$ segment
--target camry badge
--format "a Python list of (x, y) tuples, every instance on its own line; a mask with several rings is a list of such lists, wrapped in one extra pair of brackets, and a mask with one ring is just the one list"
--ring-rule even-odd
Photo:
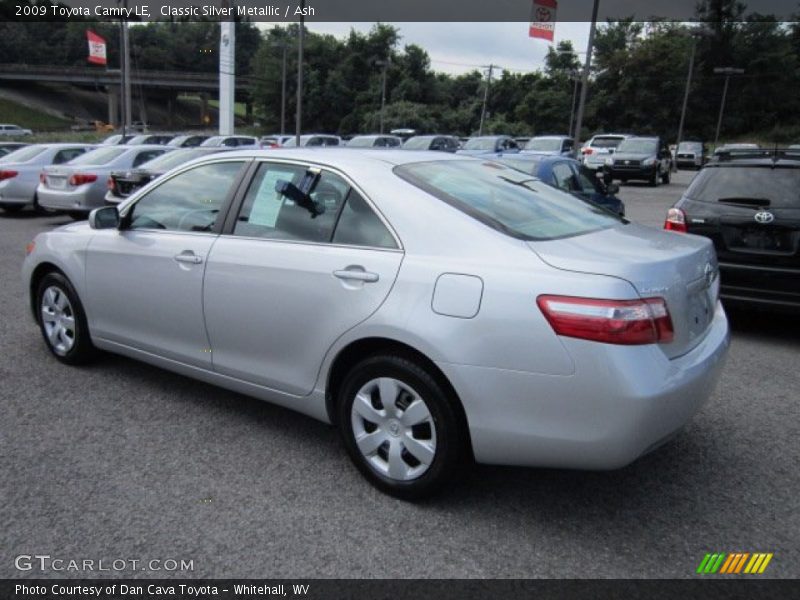
[(762, 224), (768, 224), (773, 222), (775, 218), (773, 214), (767, 211), (759, 211), (754, 215), (754, 219), (757, 223)]

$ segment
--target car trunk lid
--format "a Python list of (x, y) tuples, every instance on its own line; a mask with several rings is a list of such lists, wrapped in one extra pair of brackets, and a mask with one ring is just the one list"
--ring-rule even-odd
[(558, 269), (617, 277), (630, 283), (641, 298), (661, 297), (665, 300), (673, 323), (674, 337), (672, 342), (660, 345), (668, 357), (675, 358), (688, 352), (702, 340), (712, 320), (719, 293), (719, 282), (717, 261), (713, 246), (709, 240), (695, 236), (681, 235), (632, 224), (628, 224), (583, 235), (548, 241), (529, 242), (530, 248), (547, 264)]

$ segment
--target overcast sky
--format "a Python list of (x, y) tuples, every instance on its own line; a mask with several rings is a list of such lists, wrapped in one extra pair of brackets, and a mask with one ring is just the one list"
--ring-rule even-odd
[[(407, 44), (417, 44), (428, 52), (434, 70), (455, 74), (468, 72), (482, 65), (494, 64), (506, 69), (518, 71), (533, 71), (543, 67), (545, 56), (550, 43), (544, 40), (529, 38), (528, 33), (528, 23), (521, 22), (509, 23), (468, 23), (451, 22), (447, 23), (390, 23), (400, 30), (401, 39), (400, 46)], [(556, 25), (555, 43), (564, 40), (571, 40), (581, 59), (584, 59), (588, 37), (589, 23), (571, 22), (561, 22)], [(329, 34), (341, 38), (349, 34), (351, 28), (367, 33), (374, 23), (323, 23), (307, 22), (306, 26), (310, 31)], [(271, 27), (270, 23), (260, 23), (265, 27)]]

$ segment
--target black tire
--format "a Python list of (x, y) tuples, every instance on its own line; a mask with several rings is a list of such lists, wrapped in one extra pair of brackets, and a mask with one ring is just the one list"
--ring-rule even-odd
[(648, 181), (648, 182), (651, 187), (658, 187), (658, 186), (660, 182), (660, 176), (658, 170), (657, 166)]
[(75, 221), (79, 221), (86, 220), (88, 217), (87, 213), (80, 212), (74, 211), (70, 211), (69, 213), (68, 211), (68, 216)]
[[(91, 341), (86, 316), (78, 295), (69, 281), (65, 276), (57, 272), (51, 272), (44, 276), (37, 286), (36, 295), (36, 315), (39, 326), (46, 345), (55, 358), (66, 364), (73, 365), (83, 364), (95, 357), (96, 351)], [(64, 309), (63, 314), (72, 318), (72, 334), (66, 333), (52, 341), (49, 335), (48, 326), (55, 322), (45, 321), (44, 312), (45, 294), (54, 289), (57, 294), (63, 294), (68, 302), (68, 309)], [(71, 339), (72, 343), (69, 348), (57, 347), (60, 342), (66, 344), (65, 339)], [(49, 315), (56, 316), (54, 312)], [(56, 295), (55, 299), (60, 298)]]
[(669, 169), (664, 173), (663, 173), (661, 178), (661, 182), (665, 184), (670, 184), (671, 178), (671, 170)]
[(51, 209), (43, 208), (39, 203), (37, 194), (36, 196), (35, 194), (32, 203), (33, 209), (36, 214), (40, 215), (53, 214), (56, 212)]
[(19, 204), (4, 204), (0, 206), (6, 213), (11, 214), (15, 214), (19, 212), (23, 209), (23, 205)]
[[(460, 472), (468, 446), (466, 440), (467, 432), (462, 424), (456, 405), (457, 400), (424, 368), (412, 360), (394, 355), (378, 355), (364, 360), (352, 368), (337, 391), (337, 419), (339, 432), (349, 455), (358, 469), (372, 485), (385, 493), (404, 500), (417, 500), (433, 494)], [(428, 465), (419, 462), (404, 444), (409, 427), (399, 433), (395, 432), (376, 448), (371, 459), (364, 455), (357, 445), (352, 413), (357, 394), (380, 378), (387, 378), (413, 390), (428, 410), (429, 421), (421, 427), (429, 427), (432, 420), (433, 430), (427, 430), (428, 439), (433, 441), (433, 456)], [(385, 462), (388, 470), (390, 448), (401, 448), (395, 456), (400, 456), (405, 467), (412, 469), (421, 467), (426, 468), (419, 476), (405, 480), (389, 476), (378, 469), (371, 460), (381, 463)], [(399, 388), (394, 403), (402, 411), (395, 421), (401, 420), (409, 405), (403, 406), (405, 390)], [(376, 402), (385, 414), (386, 410), (381, 397), (372, 400), (373, 410)], [(421, 436), (425, 438), (426, 434), (423, 428)]]

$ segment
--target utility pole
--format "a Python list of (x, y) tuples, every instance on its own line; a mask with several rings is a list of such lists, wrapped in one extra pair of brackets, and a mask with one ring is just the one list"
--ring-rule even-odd
[(389, 65), (389, 59), (384, 60), (377, 60), (375, 64), (378, 66), (382, 67), (382, 89), (381, 98), (380, 121), (380, 134), (384, 134), (384, 113), (386, 97), (386, 83), (387, 69)]
[(582, 75), (580, 96), (573, 138), (577, 149), (580, 142), (584, 115), (585, 106), (592, 55), (594, 39), (596, 31), (596, 24), (599, 7), (599, 0), (594, 0), (591, 23), (587, 47), (586, 58)]
[(281, 99), (281, 117), (280, 134), (282, 137), (285, 133), (285, 120), (286, 98), (286, 78), (287, 56), (287, 46), (285, 42), (282, 45), (282, 76)]
[(731, 75), (738, 75), (742, 74), (746, 71), (742, 68), (726, 67), (722, 68), (718, 67), (713, 69), (715, 74), (725, 74), (725, 81), (716, 130), (714, 144), (715, 148), (717, 146), (720, 134), (724, 111), (729, 83)]
[[(130, 67), (129, 32), (128, 25), (122, 18), (120, 22), (121, 30), (121, 49), (120, 62), (122, 93), (122, 134), (125, 135), (131, 127), (132, 119), (131, 85), (130, 82)], [(127, 0), (124, 0), (124, 7), (127, 8)]]
[[(580, 80), (580, 74), (576, 71), (571, 71), (569, 77), (574, 83), (573, 88), (573, 92), (571, 106), (571, 111), (568, 132), (572, 132), (573, 128), (575, 113), (576, 103), (578, 84)], [(577, 139), (575, 142), (577, 143)]]
[(301, 0), (301, 11), (299, 24), (298, 41), (298, 56), (297, 87), (296, 110), (296, 117), (295, 132), (296, 146), (300, 147), (300, 142), (302, 119), (303, 78), (304, 33), (304, 22), (305, 0)]
[[(235, 21), (220, 21), (219, 77), (219, 135), (232, 135), (234, 131), (235, 76)], [(231, 7), (232, 3), (230, 0), (222, 0), (221, 5), (225, 8)]]
[(484, 95), (478, 135), (480, 136), (483, 135), (483, 131), (487, 106), (488, 97), (493, 71), (495, 67), (492, 63), (488, 67), (488, 74), (486, 86), (484, 91)]

